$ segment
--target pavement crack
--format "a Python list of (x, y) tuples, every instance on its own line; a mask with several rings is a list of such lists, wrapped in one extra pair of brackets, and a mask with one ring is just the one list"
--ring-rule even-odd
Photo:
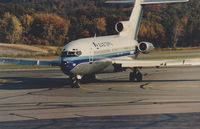
[(112, 89), (113, 88), (108, 88), (108, 91), (111, 91)]
[(41, 102), (39, 102), (35, 105), (38, 106), (39, 106), (44, 103)]
[(13, 113), (8, 114), (10, 115), (20, 117), (26, 118), (30, 118), (36, 120), (40, 120), (37, 118), (28, 116), (17, 114)]
[(0, 100), (13, 98), (23, 96), (27, 95), (25, 94), (21, 94), (19, 95), (9, 96), (0, 98)]
[(137, 103), (145, 100), (149, 100), (147, 99), (139, 99), (139, 100), (127, 102), (130, 103)]
[(25, 94), (29, 95), (36, 95), (36, 94), (48, 91), (53, 90), (52, 88), (48, 88), (48, 89), (37, 91), (29, 92)]
[(82, 117), (88, 117), (88, 116), (76, 114), (74, 114), (75, 116)]
[(140, 85), (140, 87), (141, 89), (145, 89), (144, 85), (145, 86), (150, 84), (151, 83), (147, 83)]
[(45, 92), (53, 89), (51, 88), (48, 89), (47, 90), (45, 89), (46, 90), (35, 91), (21, 94), (18, 95), (8, 96), (0, 98), (0, 100), (14, 98), (28, 95), (34, 95), (38, 93)]

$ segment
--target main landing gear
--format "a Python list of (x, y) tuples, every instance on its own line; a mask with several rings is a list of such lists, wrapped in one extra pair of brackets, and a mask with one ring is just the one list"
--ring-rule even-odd
[(82, 79), (78, 78), (76, 75), (70, 75), (70, 84), (72, 88), (80, 88), (80, 84), (83, 83), (83, 84), (91, 82), (95, 80), (96, 78), (95, 79), (95, 74), (88, 74), (90, 75), (85, 75), (80, 78)]
[(143, 77), (142, 73), (138, 70), (140, 69), (134, 67), (133, 69), (133, 73), (132, 71), (129, 76), (129, 80), (132, 82), (137, 81), (137, 82), (141, 82)]

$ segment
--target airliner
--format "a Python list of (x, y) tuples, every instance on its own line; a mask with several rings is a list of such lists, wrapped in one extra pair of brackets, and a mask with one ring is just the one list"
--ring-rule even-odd
[(161, 67), (167, 65), (165, 61), (145, 61), (137, 60), (138, 53), (144, 53), (146, 54), (151, 52), (154, 48), (153, 44), (149, 42), (138, 42), (137, 39), (138, 30), (140, 25), (140, 21), (142, 13), (142, 9), (143, 5), (148, 4), (171, 3), (183, 2), (187, 2), (190, 0), (133, 0), (131, 1), (108, 1), (105, 3), (112, 4), (135, 4), (130, 17), (128, 21), (121, 21), (116, 24), (115, 28), (118, 33), (117, 35), (104, 36), (88, 38), (79, 39), (74, 41), (72, 41), (65, 45), (61, 53), (60, 61), (60, 65), (61, 69), (65, 74), (69, 76), (70, 80), (70, 84), (72, 88), (79, 88), (81, 82), (86, 83), (90, 82), (95, 79), (95, 74), (106, 73), (118, 72), (122, 72), (128, 69), (132, 70), (131, 71), (129, 76), (129, 80), (135, 82), (133, 81), (142, 82), (143, 76), (140, 70), (143, 67)]

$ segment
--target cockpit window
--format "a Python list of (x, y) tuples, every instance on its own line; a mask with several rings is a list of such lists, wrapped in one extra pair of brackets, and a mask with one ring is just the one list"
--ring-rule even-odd
[(61, 53), (61, 57), (77, 57), (81, 55), (82, 53), (83, 52), (76, 50), (72, 50), (74, 51), (64, 51)]

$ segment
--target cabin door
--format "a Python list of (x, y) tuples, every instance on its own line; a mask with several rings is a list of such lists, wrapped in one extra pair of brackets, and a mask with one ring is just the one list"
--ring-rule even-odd
[(94, 59), (94, 52), (92, 48), (90, 49), (89, 62), (89, 63), (93, 63)]

